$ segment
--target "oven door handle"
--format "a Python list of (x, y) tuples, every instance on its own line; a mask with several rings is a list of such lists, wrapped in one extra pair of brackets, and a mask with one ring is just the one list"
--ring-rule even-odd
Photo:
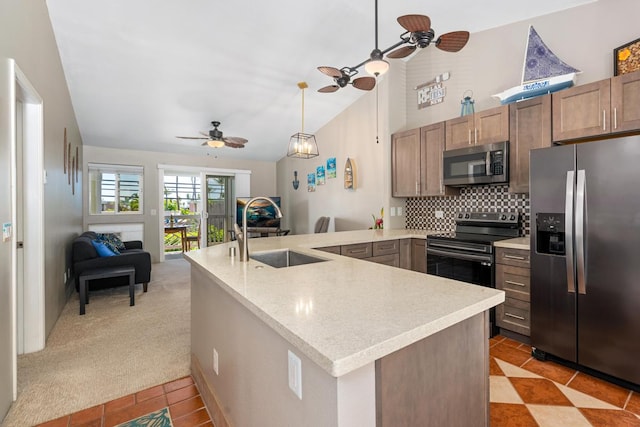
[(449, 243), (440, 243), (429, 241), (428, 243), (428, 247), (434, 247), (446, 249), (462, 250), (472, 252), (487, 253), (486, 249), (482, 248), (477, 248), (465, 246), (457, 245)]
[(471, 261), (476, 261), (485, 262), (491, 265), (493, 260), (492, 261), (492, 256), (471, 254), (466, 254), (462, 253), (445, 251), (431, 248), (426, 248), (427, 255), (431, 254), (440, 256), (454, 258)]

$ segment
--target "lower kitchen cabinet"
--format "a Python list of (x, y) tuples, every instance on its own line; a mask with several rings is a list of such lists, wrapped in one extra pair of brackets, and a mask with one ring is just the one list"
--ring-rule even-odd
[(530, 269), (529, 250), (506, 248), (497, 247), (496, 252), (496, 269), (495, 274), (496, 288), (505, 291), (505, 302), (496, 307), (496, 324), (502, 329), (514, 332), (524, 336), (530, 337)]
[(322, 251), (392, 266), (426, 273), (426, 263), (425, 240), (413, 238), (414, 239), (396, 239), (383, 241), (321, 247), (315, 248)]
[(411, 270), (419, 272), (425, 273), (427, 272), (426, 251), (426, 240), (413, 238), (411, 241)]

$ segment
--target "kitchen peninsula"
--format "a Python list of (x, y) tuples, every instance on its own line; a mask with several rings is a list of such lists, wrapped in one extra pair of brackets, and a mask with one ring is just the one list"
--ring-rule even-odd
[[(504, 292), (425, 274), (320, 251), (312, 248), (425, 237), (425, 233), (408, 230), (364, 230), (254, 239), (249, 240), (249, 253), (289, 249), (327, 261), (282, 268), (274, 268), (252, 259), (244, 263), (228, 254), (236, 241), (185, 254), (191, 265), (191, 316), (192, 372), (217, 427), (231, 425), (239, 427), (325, 426), (488, 426), (489, 391), (488, 378), (488, 309), (504, 302)], [(296, 357), (301, 361), (301, 372), (295, 371)], [(299, 396), (293, 391), (300, 384)]]

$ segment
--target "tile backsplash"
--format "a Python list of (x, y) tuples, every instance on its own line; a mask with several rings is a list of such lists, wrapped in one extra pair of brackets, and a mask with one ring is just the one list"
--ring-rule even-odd
[[(492, 186), (477, 186), (461, 188), (460, 195), (413, 198), (406, 199), (406, 228), (436, 231), (452, 231), (455, 227), (455, 218), (458, 212), (510, 212), (515, 211), (520, 213), (521, 219), (521, 235), (528, 235), (530, 230), (530, 206), (528, 194), (517, 194), (508, 192), (508, 185), (496, 185)], [(443, 218), (436, 218), (436, 211), (443, 211)]]

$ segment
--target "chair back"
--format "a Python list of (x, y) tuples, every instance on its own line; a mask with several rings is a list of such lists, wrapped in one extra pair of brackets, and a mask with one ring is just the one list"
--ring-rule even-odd
[(327, 232), (330, 220), (330, 217), (322, 216), (316, 221), (316, 223), (314, 229), (314, 233), (325, 233)]

